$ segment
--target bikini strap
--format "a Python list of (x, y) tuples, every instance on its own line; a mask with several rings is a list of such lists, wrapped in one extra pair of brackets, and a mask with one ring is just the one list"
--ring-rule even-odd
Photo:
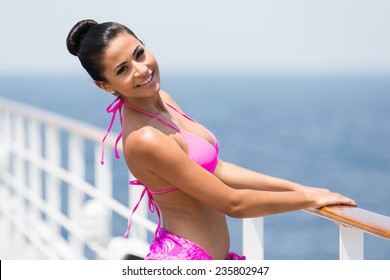
[[(109, 126), (101, 142), (101, 158), (100, 162), (103, 166), (104, 162), (104, 143), (107, 137), (110, 132), (116, 117), (116, 115), (119, 110), (120, 119), (120, 123), (122, 126), (122, 106), (124, 102), (123, 101), (120, 97), (117, 97), (106, 109), (106, 113), (111, 113), (112, 115)], [(119, 159), (119, 154), (117, 149), (117, 145), (122, 136), (122, 131), (117, 137), (114, 145), (115, 157)]]
[[(153, 191), (148, 188), (149, 192), (153, 195), (158, 195), (167, 193), (176, 189), (178, 188), (176, 186), (172, 186), (174, 187), (171, 187), (167, 189), (159, 191)], [(130, 185), (140, 185), (145, 187), (146, 189), (147, 187), (145, 185), (138, 180), (132, 180), (131, 182), (130, 180)]]
[[(171, 124), (159, 117), (146, 111), (137, 108), (129, 104), (124, 102), (119, 96), (106, 108), (106, 112), (112, 114), (110, 122), (106, 132), (101, 142), (101, 158), (100, 162), (103, 166), (104, 162), (104, 143), (111, 130), (118, 112), (119, 110), (120, 122), (121, 126), (123, 121), (122, 116), (122, 110), (123, 104), (128, 107), (137, 111), (143, 113), (156, 119), (178, 132), (180, 132), (180, 130)], [(117, 145), (122, 136), (122, 132), (120, 132), (116, 139), (114, 147), (115, 156), (118, 160), (120, 157), (117, 149)], [(182, 114), (186, 117), (192, 119), (182, 113), (172, 106), (170, 104), (166, 103), (168, 106)]]
[(151, 213), (156, 212), (158, 217), (158, 224), (155, 233), (156, 235), (159, 228), (160, 228), (161, 222), (161, 217), (160, 212), (158, 206), (155, 201), (150, 190), (137, 180), (134, 181), (130, 181), (130, 184), (135, 185), (140, 185), (144, 186), (144, 189), (137, 204), (135, 205), (130, 216), (128, 220), (128, 223), (127, 230), (124, 235), (125, 238), (129, 238), (128, 237), (131, 227), (132, 221), (132, 217), (135, 212), (138, 208), (146, 192), (148, 196), (148, 207)]
[(196, 123), (197, 123), (196, 121), (184, 113), (182, 112), (172, 105), (164, 101), (165, 104), (174, 110), (179, 113), (186, 118)]
[[(173, 109), (174, 110), (179, 113), (186, 118), (194, 122), (195, 123), (197, 123), (197, 121), (193, 119), (184, 113), (179, 110), (175, 107), (164, 101), (166, 105)], [(214, 143), (215, 149), (216, 147), (217, 153), (219, 150), (219, 146), (218, 141), (214, 134), (209, 131), (211, 136), (212, 136)]]
[(148, 112), (135, 107), (127, 103), (124, 103), (125, 106), (132, 109), (147, 115), (151, 117), (155, 118), (164, 124), (168, 126), (178, 132), (180, 132), (180, 130), (176, 127), (163, 119), (160, 117), (158, 117), (158, 116)]

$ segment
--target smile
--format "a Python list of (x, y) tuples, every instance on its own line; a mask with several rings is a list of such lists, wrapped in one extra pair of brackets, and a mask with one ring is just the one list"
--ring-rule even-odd
[(136, 86), (139, 87), (143, 86), (147, 84), (152, 80), (153, 76), (154, 73), (152, 72), (145, 80), (138, 85)]

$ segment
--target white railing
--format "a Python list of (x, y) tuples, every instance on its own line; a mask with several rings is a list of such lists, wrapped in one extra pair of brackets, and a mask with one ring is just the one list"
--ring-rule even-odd
[[(44, 111), (4, 99), (0, 99), (0, 218), (3, 234), (8, 233), (13, 242), (25, 249), (30, 243), (38, 250), (40, 257), (50, 259), (79, 259), (94, 258), (98, 259), (121, 258), (128, 254), (142, 256), (148, 251), (147, 233), (155, 230), (156, 224), (147, 219), (146, 203), (142, 203), (133, 220), (134, 226), (129, 239), (113, 236), (113, 220), (123, 219), (123, 230), (134, 203), (131, 198), (139, 198), (140, 188), (129, 188), (127, 180), (132, 178), (125, 168), (120, 171), (113, 161), (112, 147), (115, 139), (108, 137), (106, 143), (105, 165), (101, 167), (100, 162), (101, 137), (105, 133), (97, 128)], [(125, 174), (115, 188), (122, 190), (121, 200), (113, 197), (114, 180), (118, 173)], [(11, 252), (17, 256), (19, 252)]]
[[(122, 227), (126, 225), (126, 221), (142, 190), (138, 188), (128, 188), (128, 180), (131, 176), (122, 162), (115, 167), (112, 150), (115, 140), (108, 136), (106, 143), (105, 166), (99, 164), (102, 130), (58, 115), (0, 98), (0, 231), (7, 244), (0, 244), (0, 250), (11, 243), (5, 236), (7, 234), (22, 252), (30, 243), (40, 255), (35, 258), (54, 259), (119, 259), (131, 256), (144, 256), (148, 250), (148, 233), (154, 233), (156, 224), (147, 219), (146, 200), (141, 205), (133, 219), (134, 223), (129, 240), (124, 238), (113, 232), (115, 228), (113, 224), (118, 217), (122, 219)], [(312, 210), (306, 212), (330, 219), (340, 225), (340, 259), (364, 259), (364, 231), (390, 240), (390, 218), (358, 208), (353, 209), (346, 213), (337, 209), (326, 208), (322, 210)], [(244, 219), (243, 226), (243, 253), (249, 259), (264, 259), (263, 218)], [(114, 194), (117, 189), (124, 190), (116, 199)], [(119, 177), (123, 178), (117, 183), (113, 182)], [(129, 199), (122, 199), (124, 192)], [(14, 246), (11, 252), (15, 253)]]
[[(339, 260), (364, 260), (364, 235), (369, 234), (377, 237), (386, 239), (390, 241), (390, 217), (386, 216), (359, 208), (343, 206), (332, 206), (319, 209), (308, 209), (304, 212), (325, 218), (333, 222), (339, 226)], [(264, 255), (263, 238), (263, 221), (260, 217), (255, 219), (246, 219), (244, 223), (243, 242), (245, 255), (250, 259), (262, 259)], [(248, 244), (246, 244), (245, 240), (248, 240)]]

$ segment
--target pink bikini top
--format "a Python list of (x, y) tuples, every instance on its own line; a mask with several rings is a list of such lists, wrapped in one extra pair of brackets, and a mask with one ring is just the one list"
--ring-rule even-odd
[[(120, 115), (120, 122), (122, 126), (122, 105), (152, 117), (171, 128), (182, 135), (187, 145), (189, 157), (205, 169), (212, 173), (213, 173), (218, 163), (218, 155), (219, 149), (218, 142), (215, 136), (209, 131), (214, 143), (212, 144), (200, 137), (178, 128), (172, 124), (155, 115), (130, 105), (131, 104), (124, 103), (122, 99), (118, 97), (107, 107), (106, 112), (112, 114), (110, 124), (102, 141), (102, 154), (101, 163), (104, 164), (104, 142), (111, 129), (118, 111)], [(176, 186), (160, 191), (152, 191), (144, 185), (138, 180), (130, 181), (130, 185), (141, 185), (145, 187), (138, 202), (134, 208), (129, 219), (127, 232), (125, 233), (125, 237), (127, 237), (130, 230), (133, 214), (137, 209), (146, 192), (148, 195), (149, 208), (151, 212), (157, 211), (158, 219), (158, 225), (157, 230), (160, 226), (160, 213), (157, 205), (154, 200), (152, 195), (157, 195), (167, 193), (176, 189)], [(197, 122), (171, 105), (165, 102), (165, 104), (191, 121), (196, 123)], [(117, 144), (122, 136), (121, 132), (116, 139), (114, 150), (116, 158), (120, 158), (117, 149)]]

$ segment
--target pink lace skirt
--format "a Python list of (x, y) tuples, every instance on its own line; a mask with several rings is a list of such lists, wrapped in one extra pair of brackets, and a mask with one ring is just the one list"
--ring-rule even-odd
[[(150, 247), (150, 251), (144, 260), (213, 260), (213, 258), (201, 247), (193, 242), (188, 240), (184, 238), (173, 234), (161, 228), (159, 228), (154, 239), (152, 244)], [(245, 256), (240, 256), (234, 252), (230, 252), (226, 259), (229, 260), (246, 260)]]

